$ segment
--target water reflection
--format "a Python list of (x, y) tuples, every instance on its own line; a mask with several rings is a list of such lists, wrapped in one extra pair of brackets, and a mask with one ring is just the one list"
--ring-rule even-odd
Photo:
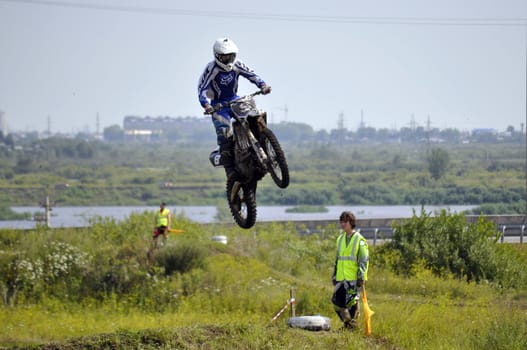
[[(418, 214), (422, 206), (327, 206), (328, 211), (321, 213), (289, 213), (285, 211), (293, 206), (264, 206), (258, 207), (257, 222), (280, 221), (334, 220), (336, 221), (342, 211), (349, 210), (356, 214), (357, 218), (362, 219), (387, 218), (400, 218), (411, 217), (414, 209)], [(91, 219), (95, 217), (110, 217), (119, 221), (125, 219), (133, 213), (140, 213), (157, 210), (158, 206), (99, 206), (95, 207), (54, 207), (51, 216), (51, 227), (79, 227), (88, 226)], [(170, 210), (177, 215), (182, 215), (197, 223), (213, 223), (218, 209), (213, 206), (169, 206)], [(474, 208), (477, 206), (459, 205), (457, 206), (425, 206), (425, 211), (433, 213), (441, 209), (446, 209), (457, 213)], [(33, 221), (19, 221), (0, 221), (0, 228), (34, 228), (37, 224)], [(14, 211), (22, 213), (26, 212), (35, 213), (44, 211), (39, 207), (12, 207)]]

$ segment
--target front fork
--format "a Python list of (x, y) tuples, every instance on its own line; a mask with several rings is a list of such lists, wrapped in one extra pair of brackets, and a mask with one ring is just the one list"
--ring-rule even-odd
[(265, 169), (267, 169), (267, 162), (268, 158), (266, 154), (261, 146), (259, 142), (251, 131), (249, 129), (248, 134), (250, 142), (250, 143), (254, 151), (258, 158), (259, 162), (264, 168)]
[[(268, 159), (267, 155), (260, 144), (260, 143), (251, 130), (249, 130), (249, 137), (252, 146), (257, 156), (260, 163), (265, 170), (267, 170)], [(255, 122), (255, 128), (259, 135), (262, 130), (266, 128), (266, 118), (267, 116), (265, 111), (261, 111), (260, 115), (256, 117)]]

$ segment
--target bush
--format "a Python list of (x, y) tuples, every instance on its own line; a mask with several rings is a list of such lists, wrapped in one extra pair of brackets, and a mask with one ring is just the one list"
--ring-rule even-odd
[(422, 209), (420, 217), (414, 213), (412, 218), (400, 224), (395, 224), (393, 228), (395, 233), (393, 240), (380, 248), (380, 253), (385, 256), (379, 260), (386, 263), (390, 262), (392, 270), (407, 275), (413, 275), (418, 267), (422, 265), (431, 270), (435, 275), (445, 277), (451, 274), (457, 278), (463, 278), (469, 281), (479, 282), (484, 280), (495, 281), (499, 278), (498, 273), (500, 269), (498, 257), (496, 251), (497, 231), (493, 223), (483, 218), (475, 224), (467, 225), (464, 214), (450, 214), (443, 209), (436, 218)]
[(205, 264), (205, 259), (208, 254), (207, 249), (197, 242), (185, 241), (175, 245), (169, 245), (163, 248), (156, 256), (156, 264), (164, 268), (165, 275), (171, 275), (175, 272), (185, 273), (195, 268), (202, 268)]

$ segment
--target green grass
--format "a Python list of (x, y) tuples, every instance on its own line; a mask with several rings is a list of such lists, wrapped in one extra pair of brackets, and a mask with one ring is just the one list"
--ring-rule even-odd
[[(371, 246), (371, 263), (367, 286), (369, 305), (374, 312), (371, 336), (365, 336), (363, 317), (356, 332), (342, 331), (330, 301), (332, 290), (330, 279), (333, 265), (336, 232), (334, 225), (320, 235), (298, 235), (293, 224), (259, 224), (250, 232), (232, 226), (198, 225), (177, 216), (177, 227), (185, 230), (185, 234), (171, 236), (163, 249), (149, 254), (151, 213), (133, 215), (123, 222), (102, 220), (85, 229), (40, 229), (22, 234), (14, 230), (0, 230), (0, 295), (5, 299), (0, 308), (0, 347), (16, 349), (286, 349), (523, 349), (527, 338), (527, 287), (503, 289), (490, 282), (470, 283), (449, 276), (437, 277), (430, 270), (417, 266), (412, 277), (397, 276), (391, 268), (379, 264), (381, 250)], [(323, 315), (331, 319), (331, 331), (314, 332), (287, 327), (288, 310), (273, 323), (272, 318), (286, 304), (292, 287), (296, 289), (296, 315)], [(519, 261), (526, 261), (527, 248), (515, 244), (508, 251)], [(229, 245), (212, 242), (211, 236), (222, 233), (228, 236)], [(9, 286), (18, 288), (7, 304)]]
[[(53, 342), (56, 349), (70, 349), (81, 344), (97, 349), (106, 347), (108, 343), (121, 348), (151, 348), (226, 349), (230, 348), (245, 349), (317, 349), (338, 346), (342, 347), (353, 346), (382, 349), (481, 349), (485, 348), (502, 349), (522, 349), (526, 333), (525, 298), (519, 303), (489, 293), (491, 288), (453, 281), (439, 281), (435, 278), (425, 277), (408, 281), (380, 272), (378, 281), (368, 284), (370, 307), (376, 312), (372, 319), (373, 331), (370, 337), (364, 336), (361, 318), (361, 329), (355, 333), (341, 332), (338, 318), (326, 307), (320, 314), (330, 316), (332, 328), (329, 332), (312, 332), (289, 328), (285, 324), (290, 312), (286, 312), (276, 322), (270, 323), (275, 312), (249, 312), (240, 307), (230, 312), (213, 312), (209, 309), (196, 310), (191, 300), (178, 312), (147, 312), (133, 308), (125, 308), (121, 303), (108, 301), (100, 305), (82, 304), (63, 304), (58, 301), (47, 300), (42, 306), (28, 305), (15, 308), (1, 308), (0, 322), (3, 326), (0, 332), (1, 345), (9, 347), (27, 347)], [(442, 295), (443, 288), (458, 289), (456, 293)], [(282, 300), (287, 300), (288, 290), (284, 287)], [(324, 295), (317, 295), (313, 298), (324, 298)]]

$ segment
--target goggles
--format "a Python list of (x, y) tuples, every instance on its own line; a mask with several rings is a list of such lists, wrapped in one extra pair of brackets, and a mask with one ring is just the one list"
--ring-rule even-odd
[(231, 53), (227, 54), (217, 54), (216, 57), (221, 63), (225, 64), (229, 64), (234, 63), (234, 62), (236, 58), (236, 53)]

